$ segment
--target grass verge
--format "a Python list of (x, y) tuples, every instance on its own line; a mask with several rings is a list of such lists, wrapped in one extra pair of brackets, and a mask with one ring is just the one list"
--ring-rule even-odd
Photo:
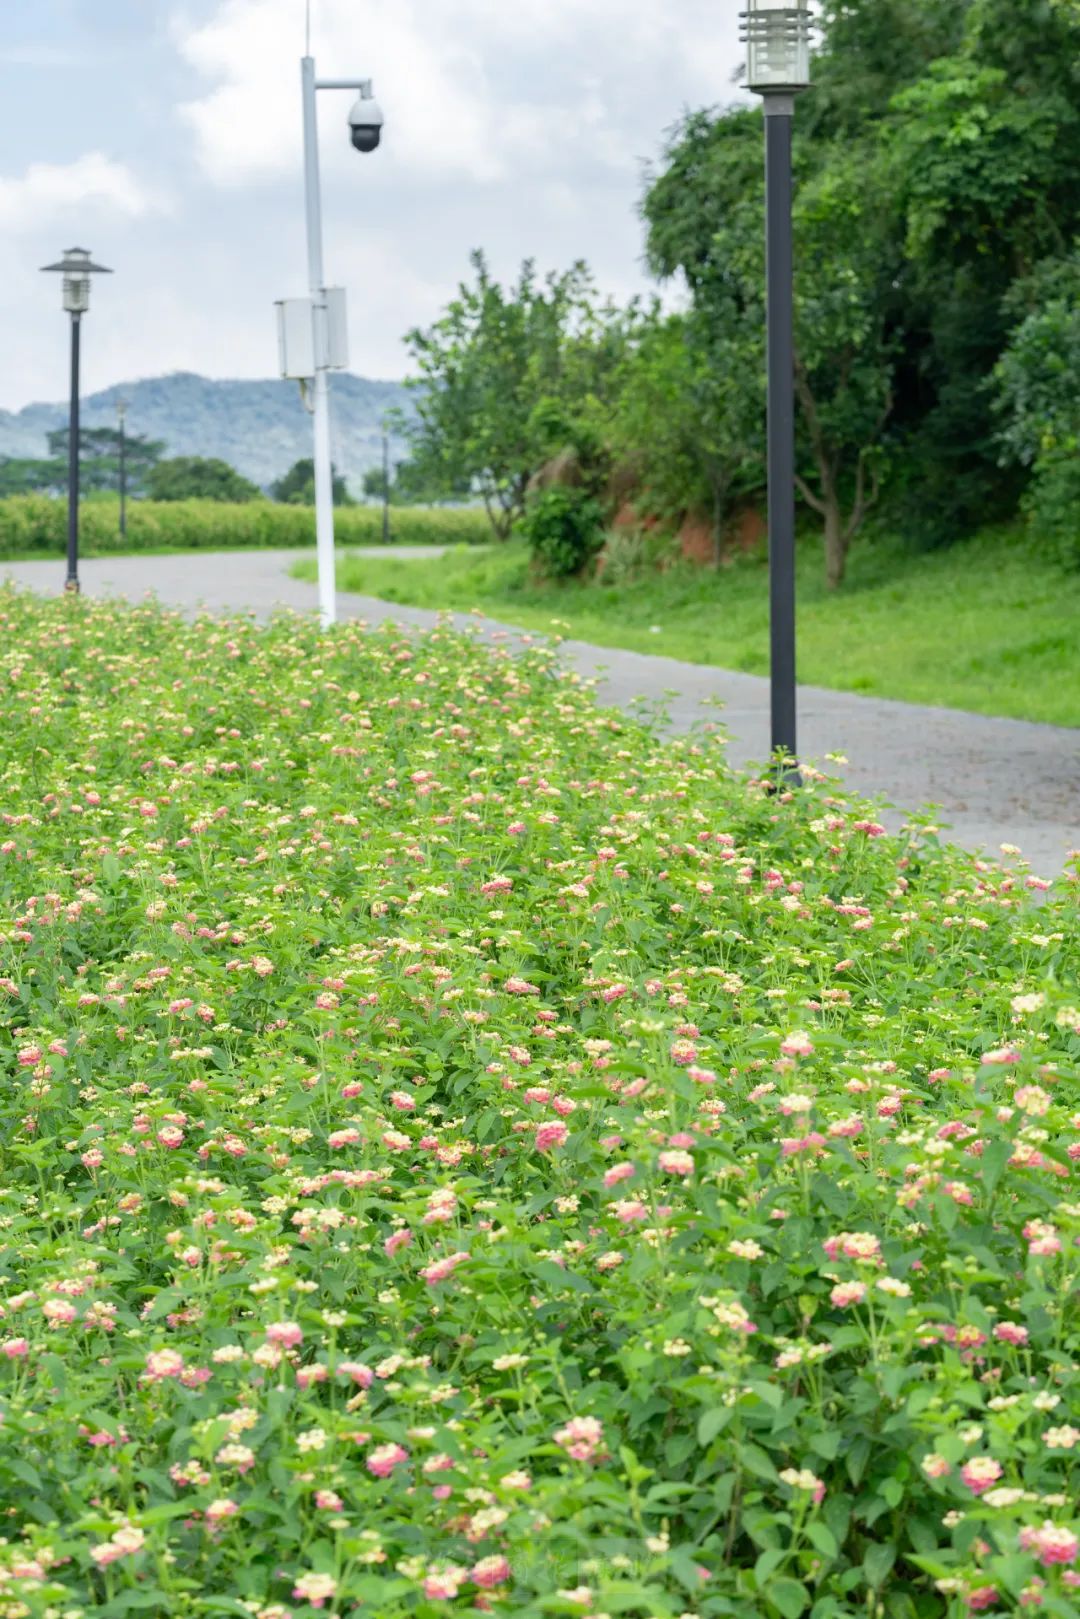
[[(1010, 529), (993, 531), (949, 550), (913, 556), (887, 544), (866, 543), (854, 549), (847, 586), (834, 596), (824, 589), (819, 545), (799, 546), (799, 679), (806, 684), (1066, 726), (1080, 726), (1080, 582), (1043, 560), (1022, 534)], [(684, 564), (616, 584), (602, 581), (552, 587), (532, 580), (525, 551), (514, 545), (503, 550), (451, 550), (440, 561), (409, 565), (405, 555), (367, 560), (343, 555), (338, 574), (340, 588), (413, 605), (483, 612), (534, 630), (558, 630), (575, 639), (759, 674), (768, 671), (767, 569), (761, 557), (741, 559), (719, 572)], [(314, 562), (303, 561), (294, 571), (301, 577), (314, 577)]]

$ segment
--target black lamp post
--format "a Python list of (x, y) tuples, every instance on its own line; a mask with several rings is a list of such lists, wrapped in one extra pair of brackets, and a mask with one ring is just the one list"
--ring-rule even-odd
[(122, 540), (126, 540), (127, 529), (126, 514), (126, 421), (127, 401), (119, 397), (116, 402), (119, 436), (119, 531)]
[(79, 405), (80, 333), (82, 317), (89, 309), (90, 280), (93, 274), (113, 272), (92, 262), (88, 251), (80, 248), (65, 250), (62, 261), (43, 268), (46, 272), (63, 274), (63, 308), (71, 315), (71, 385), (69, 423), (68, 532), (66, 589), (75, 593), (79, 591), (78, 562), (80, 418)]
[(383, 544), (388, 545), (391, 539), (390, 530), (390, 481), (389, 440), (385, 427), (382, 436), (383, 480), (383, 503), (382, 536)]
[(796, 780), (795, 463), (792, 184), (792, 129), (795, 95), (809, 86), (809, 0), (747, 0), (743, 36), (747, 49), (747, 84), (764, 98), (766, 148), (766, 231), (768, 428), (768, 513), (770, 590), (771, 750), (793, 761), (785, 774)]

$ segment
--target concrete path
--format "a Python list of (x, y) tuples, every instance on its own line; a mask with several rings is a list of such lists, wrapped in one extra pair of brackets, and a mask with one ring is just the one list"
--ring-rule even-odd
[[(912, 811), (930, 803), (953, 839), (996, 856), (1002, 842), (1019, 845), (1037, 872), (1049, 876), (1061, 870), (1069, 848), (1080, 847), (1080, 731), (806, 687), (799, 688), (799, 743), (805, 759), (821, 761), (860, 792)], [(648, 655), (565, 642), (560, 657), (587, 676), (600, 675), (599, 700), (628, 708), (637, 699), (666, 702), (672, 730), (683, 731), (705, 718), (719, 718), (730, 736), (730, 758), (736, 766), (763, 759), (769, 746), (768, 683), (764, 678)], [(292, 561), (311, 552), (236, 552), (85, 560), (79, 565), (84, 592), (94, 595), (157, 596), (163, 603), (191, 610), (250, 611), (262, 617), (278, 607), (313, 610), (315, 586), (288, 577)], [(375, 623), (387, 620), (427, 627), (437, 619), (433, 612), (341, 592), (339, 614)], [(0, 565), (0, 574), (39, 592), (61, 588), (64, 566), (56, 561)], [(524, 632), (472, 615), (456, 615), (455, 622), (521, 644)], [(441, 548), (410, 547), (409, 557), (437, 557)], [(840, 768), (824, 760), (827, 753), (840, 752), (850, 761)], [(895, 825), (900, 817), (895, 811), (882, 818)]]

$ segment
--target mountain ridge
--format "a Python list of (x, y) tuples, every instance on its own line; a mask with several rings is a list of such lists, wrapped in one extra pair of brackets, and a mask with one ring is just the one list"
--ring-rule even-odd
[[(212, 379), (193, 372), (181, 371), (117, 384), (83, 397), (80, 405), (83, 427), (116, 426), (116, 400), (126, 399), (128, 431), (165, 441), (167, 455), (218, 456), (264, 488), (286, 471), (296, 460), (311, 456), (311, 419), (301, 400), (298, 384), (277, 379)], [(345, 372), (331, 376), (332, 450), (336, 466), (356, 493), (366, 470), (382, 464), (382, 421), (387, 411), (398, 407), (411, 414), (411, 401), (403, 383), (369, 379)], [(0, 457), (45, 457), (47, 433), (68, 423), (68, 402), (34, 402), (17, 411), (0, 410)], [(399, 433), (390, 433), (391, 459), (403, 459), (408, 446)]]

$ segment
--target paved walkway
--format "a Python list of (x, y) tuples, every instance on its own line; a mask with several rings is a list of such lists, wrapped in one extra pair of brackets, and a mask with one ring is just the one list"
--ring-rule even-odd
[[(822, 761), (828, 752), (841, 752), (850, 762), (837, 770), (854, 789), (912, 810), (932, 803), (955, 841), (996, 854), (1003, 841), (1020, 846), (1037, 871), (1049, 877), (1061, 869), (1069, 848), (1080, 847), (1080, 731), (907, 704), (811, 687), (800, 687), (799, 743), (805, 759)], [(763, 759), (769, 745), (768, 683), (764, 678), (653, 656), (566, 641), (561, 650), (563, 660), (587, 675), (601, 675), (600, 701), (627, 707), (637, 698), (666, 700), (673, 730), (685, 730), (704, 718), (719, 717), (730, 735), (730, 757), (736, 766)], [(150, 592), (173, 607), (266, 614), (281, 605), (307, 611), (315, 607), (315, 586), (288, 577), (293, 559), (311, 552), (234, 552), (85, 560), (79, 567), (84, 591), (91, 595), (120, 594), (134, 600)], [(429, 627), (436, 613), (342, 592), (338, 614), (376, 623), (387, 620)], [(64, 566), (56, 561), (0, 565), (0, 575), (46, 593), (61, 588)], [(521, 642), (522, 631), (461, 614), (455, 621)], [(437, 557), (440, 548), (415, 548), (409, 556)]]

